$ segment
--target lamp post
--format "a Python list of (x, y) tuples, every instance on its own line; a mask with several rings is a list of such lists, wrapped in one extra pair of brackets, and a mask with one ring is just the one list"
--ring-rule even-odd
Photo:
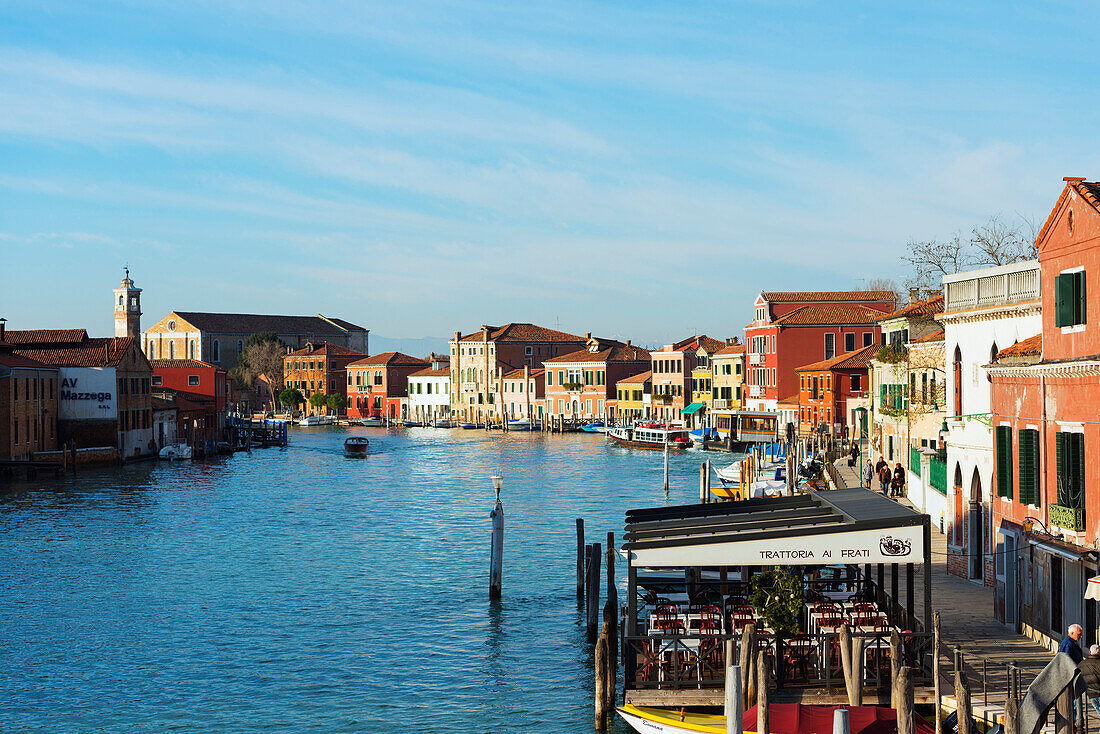
[(490, 599), (497, 599), (501, 598), (504, 521), (503, 510), (500, 498), (500, 493), (504, 477), (497, 475), (490, 476), (496, 497), (495, 506), (490, 515), (492, 523), (490, 570), (489, 595)]
[(937, 449), (937, 457), (942, 460), (946, 460), (946, 444), (949, 431), (946, 421), (946, 419), (943, 419), (940, 430), (938, 434), (939, 438), (939, 443)]

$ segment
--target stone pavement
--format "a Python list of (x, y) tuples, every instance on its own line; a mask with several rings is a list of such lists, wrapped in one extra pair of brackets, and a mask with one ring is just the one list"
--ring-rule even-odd
[[(945, 694), (953, 694), (952, 651), (956, 645), (961, 648), (971, 687), (975, 716), (980, 718), (979, 710), (987, 699), (989, 709), (998, 712), (1002, 709), (1007, 687), (1007, 665), (1013, 661), (1021, 670), (1021, 683), (1025, 687), (1053, 656), (1048, 650), (996, 621), (993, 616), (994, 602), (992, 589), (947, 573), (947, 538), (933, 525), (932, 532), (933, 609), (941, 613), (941, 687)], [(861, 483), (855, 469), (848, 467), (846, 456), (835, 461), (836, 474), (844, 487), (859, 487)], [(919, 598), (917, 617), (923, 618), (923, 598)], [(909, 505), (904, 498), (900, 503)]]

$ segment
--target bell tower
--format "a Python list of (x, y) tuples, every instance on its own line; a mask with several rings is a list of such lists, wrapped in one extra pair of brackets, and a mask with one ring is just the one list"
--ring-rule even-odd
[(114, 290), (114, 309), (115, 337), (131, 337), (140, 338), (140, 318), (141, 314), (140, 303), (140, 297), (141, 289), (135, 287), (129, 276), (128, 266), (125, 270), (125, 276), (120, 286)]

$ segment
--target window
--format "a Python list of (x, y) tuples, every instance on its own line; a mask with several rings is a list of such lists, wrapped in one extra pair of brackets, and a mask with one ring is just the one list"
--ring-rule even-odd
[(168, 359), (175, 359), (175, 345), (174, 341), (169, 341), (168, 348), (169, 346), (168, 353)]
[(1021, 504), (1030, 505), (1039, 505), (1040, 477), (1039, 431), (1034, 429), (1023, 429), (1018, 432), (1019, 486), (1019, 500)]
[(149, 342), (148, 347), (148, 355), (149, 359), (156, 359), (156, 346), (154, 342)]
[(162, 386), (162, 377), (158, 375), (154, 375), (152, 378), (152, 382), (153, 386)]
[(218, 339), (214, 339), (212, 345), (212, 360), (215, 362), (220, 362), (220, 342)]
[(200, 380), (198, 375), (188, 375), (188, 386), (199, 386)]
[(861, 390), (861, 374), (852, 374), (851, 377), (851, 389), (854, 393)]
[(195, 341), (191, 339), (188, 343), (188, 357), (191, 359), (195, 359)]
[(554, 374), (552, 370), (548, 370), (546, 373), (547, 379), (547, 386), (554, 386)]
[(237, 354), (240, 355), (243, 351), (243, 347), (244, 345), (243, 340), (238, 340), (237, 343)]
[(855, 350), (856, 338), (855, 333), (845, 333), (844, 336), (845, 348), (845, 352), (850, 352)]
[(1012, 451), (1012, 426), (996, 426), (994, 435), (995, 447), (995, 463), (997, 487), (997, 496), (1011, 499), (1013, 495), (1012, 488), (1013, 472)]
[(870, 346), (873, 342), (873, 332), (863, 332), (863, 346)]
[(836, 356), (835, 347), (835, 334), (828, 333), (824, 335), (824, 359), (830, 359)]
[(954, 387), (954, 416), (960, 420), (963, 414), (962, 402), (963, 398), (962, 383), (962, 367), (961, 350), (957, 345), (954, 351), (952, 367)]
[(1063, 273), (1055, 277), (1055, 327), (1072, 326), (1086, 323), (1086, 294), (1085, 271)]
[(1056, 441), (1057, 505), (1069, 508), (1084, 509), (1084, 433), (1056, 432)]

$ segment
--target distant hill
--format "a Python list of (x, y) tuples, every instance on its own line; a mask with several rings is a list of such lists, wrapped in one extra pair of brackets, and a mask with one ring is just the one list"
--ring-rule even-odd
[(449, 349), (449, 338), (443, 337), (427, 337), (411, 338), (387, 337), (371, 333), (369, 337), (369, 351), (373, 355), (389, 351), (396, 351), (418, 357), (426, 357), (431, 353), (446, 354)]

